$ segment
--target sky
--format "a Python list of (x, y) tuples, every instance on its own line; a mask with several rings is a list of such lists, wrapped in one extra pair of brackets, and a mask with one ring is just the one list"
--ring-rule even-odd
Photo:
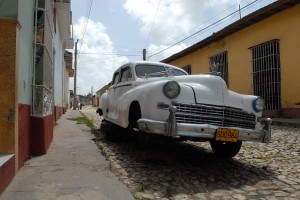
[[(111, 81), (113, 73), (120, 66), (130, 61), (142, 60), (142, 51), (146, 48), (146, 59), (152, 61), (160, 61), (200, 41), (254, 11), (275, 1), (276, 0), (71, 0), (73, 32), (74, 43), (78, 40), (77, 47), (78, 51), (77, 62), (77, 84), (76, 92), (81, 95), (94, 94)], [(70, 78), (70, 89), (74, 90), (74, 78)]]

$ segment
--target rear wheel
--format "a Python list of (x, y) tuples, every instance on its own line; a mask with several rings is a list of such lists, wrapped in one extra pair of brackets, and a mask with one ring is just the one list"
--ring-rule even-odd
[(228, 142), (214, 141), (210, 141), (210, 144), (213, 151), (218, 157), (225, 158), (231, 158), (238, 154), (239, 151), (241, 147), (242, 143), (242, 141), (232, 142)]
[(127, 127), (128, 132), (137, 132), (139, 131), (138, 127), (138, 123), (137, 122), (139, 118), (140, 120), (141, 116), (141, 110), (139, 105), (138, 102), (133, 102), (130, 107), (129, 116), (129, 122), (128, 129)]

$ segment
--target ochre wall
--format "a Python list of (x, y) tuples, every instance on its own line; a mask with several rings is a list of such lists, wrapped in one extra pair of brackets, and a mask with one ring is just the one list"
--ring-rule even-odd
[(16, 57), (17, 53), (16, 48), (17, 44), (16, 40), (17, 36), (17, 26), (18, 24), (16, 20), (0, 20), (0, 106), (0, 153), (15, 153), (15, 148), (17, 148), (15, 145), (15, 136), (17, 133), (17, 122), (18, 118), (17, 113), (18, 113), (17, 104), (17, 85), (16, 76), (17, 72), (16, 67)]
[(209, 65), (208, 58), (223, 51), (228, 51), (229, 86), (231, 90), (246, 94), (253, 94), (252, 71), (250, 47), (275, 39), (279, 39), (280, 47), (281, 81), (281, 96), (282, 108), (300, 108), (300, 105), (296, 105), (296, 103), (300, 102), (300, 83), (299, 79), (300, 71), (300, 39), (299, 35), (300, 31), (300, 4), (282, 12), (276, 14), (264, 20), (242, 30), (230, 35), (223, 39), (210, 45), (196, 51), (188, 55), (171, 62), (174, 66), (182, 67), (188, 65), (192, 65), (192, 75), (209, 71)]

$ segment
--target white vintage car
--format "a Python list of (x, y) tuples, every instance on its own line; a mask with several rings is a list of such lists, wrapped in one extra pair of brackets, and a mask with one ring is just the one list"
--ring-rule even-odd
[(255, 141), (264, 143), (268, 143), (271, 138), (271, 119), (267, 118), (262, 118), (262, 111), (264, 108), (264, 100), (259, 97), (251, 95), (242, 95), (229, 90), (223, 79), (215, 73), (211, 73), (196, 75), (189, 75), (183, 70), (174, 66), (158, 62), (138, 61), (140, 62), (131, 62), (122, 66), (115, 71), (110, 87), (101, 97), (98, 112), (107, 121), (122, 127), (134, 130), (138, 134), (144, 133), (159, 134), (167, 137), (198, 141), (209, 141), (215, 154), (221, 157), (228, 158), (235, 156), (239, 151), (241, 147), (242, 141)]

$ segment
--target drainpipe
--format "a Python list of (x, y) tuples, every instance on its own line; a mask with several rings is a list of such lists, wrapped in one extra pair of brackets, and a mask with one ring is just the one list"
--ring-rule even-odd
[(75, 43), (75, 52), (74, 67), (74, 86), (73, 101), (73, 110), (76, 110), (76, 95), (77, 97), (76, 90), (76, 86), (77, 70), (77, 44), (79, 40), (78, 38), (77, 41)]

